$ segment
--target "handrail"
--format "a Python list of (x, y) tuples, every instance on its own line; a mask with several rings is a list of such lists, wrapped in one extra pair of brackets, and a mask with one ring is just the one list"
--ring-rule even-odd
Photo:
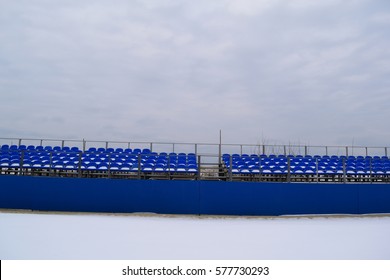
[[(343, 145), (323, 145), (289, 144), (270, 144), (226, 143), (194, 142), (169, 142), (163, 141), (159, 142), (139, 141), (100, 140), (84, 139), (64, 139), (42, 138), (20, 138), (0, 137), (1, 144), (11, 143), (15, 145), (21, 145), (27, 142), (38, 142), (41, 147), (49, 143), (57, 142), (60, 147), (75, 145), (85, 150), (92, 144), (102, 144), (107, 148), (115, 144), (127, 145), (128, 148), (138, 145), (143, 146), (148, 146), (152, 151), (161, 145), (166, 146), (166, 149), (175, 152), (179, 146), (186, 146), (188, 151), (189, 147), (195, 154), (212, 154), (235, 153), (233, 150), (240, 154), (248, 153), (257, 154), (296, 154), (311, 155), (316, 154), (329, 155), (333, 154), (342, 155), (352, 155), (356, 153), (367, 156), (374, 154), (388, 156), (388, 150), (390, 147), (383, 146)], [(332, 153), (332, 149), (337, 151)]]

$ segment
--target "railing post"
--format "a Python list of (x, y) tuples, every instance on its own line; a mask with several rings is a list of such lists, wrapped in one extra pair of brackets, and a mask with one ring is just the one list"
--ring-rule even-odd
[(195, 155), (197, 155), (197, 144), (195, 144)]
[(18, 145), (21, 146), (22, 140), (23, 139), (18, 139)]
[(105, 144), (105, 148), (107, 151), (108, 145), (108, 141), (106, 141)]
[(287, 182), (291, 182), (291, 165), (290, 163), (291, 159), (289, 156), (287, 159)]
[(345, 185), (346, 181), (346, 158), (343, 158), (343, 182)]
[(307, 146), (304, 146), (305, 154), (306, 157), (308, 153), (308, 151)]
[[(78, 177), (81, 178), (82, 176), (81, 170), (82, 162), (82, 152), (79, 152), (79, 156), (78, 169)], [(84, 142), (85, 144), (85, 141)]]
[(325, 146), (325, 155), (328, 156), (328, 148), (329, 147)]
[(63, 149), (65, 145), (65, 141), (63, 139), (61, 143), (63, 144), (61, 144)]
[(368, 147), (365, 147), (365, 155), (367, 158), (368, 154)]
[(388, 157), (388, 151), (386, 146), (385, 149), (385, 156)]
[(19, 167), (19, 173), (17, 174), (22, 175), (23, 170), (24, 156), (24, 151), (22, 151), (20, 156)]
[(288, 155), (287, 154), (286, 147), (286, 145), (283, 146), (284, 150), (284, 156)]
[(265, 145), (262, 145), (262, 154), (265, 154)]
[(138, 179), (141, 179), (141, 154), (138, 154)]
[(111, 153), (109, 153), (108, 156), (108, 178), (111, 178)]
[(369, 180), (371, 184), (372, 182), (372, 159), (370, 159), (370, 169)]
[(346, 157), (348, 157), (348, 146), (344, 147), (346, 148)]
[(150, 151), (153, 152), (153, 143), (151, 141), (150, 146)]
[(85, 152), (86, 148), (86, 142), (84, 138), (83, 141), (83, 148), (82, 146), (83, 152)]
[(319, 180), (319, 167), (318, 158), (316, 158), (316, 181), (318, 184)]
[(232, 162), (233, 164), (232, 160), (232, 156), (230, 153), (229, 164), (229, 181), (232, 181)]
[(201, 180), (201, 157), (202, 156), (198, 155), (198, 167), (197, 180)]

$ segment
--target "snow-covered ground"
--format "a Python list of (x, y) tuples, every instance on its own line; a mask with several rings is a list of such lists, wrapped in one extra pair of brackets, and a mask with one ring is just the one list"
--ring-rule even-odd
[(206, 259), (390, 259), (390, 216), (333, 217), (279, 217), (269, 218), (247, 217), (208, 217), (186, 216), (132, 215), (22, 213), (0, 212), (0, 259)]

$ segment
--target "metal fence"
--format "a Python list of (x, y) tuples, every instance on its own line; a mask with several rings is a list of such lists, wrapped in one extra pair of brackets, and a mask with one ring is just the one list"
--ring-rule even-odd
[[(0, 146), (5, 145), (14, 146), (41, 146), (43, 150), (48, 147), (57, 147), (62, 149), (66, 147), (79, 149), (79, 152), (73, 151), (78, 166), (68, 167), (54, 167), (53, 162), (53, 152), (49, 152), (48, 165), (41, 168), (28, 165), (24, 162), (24, 156), (22, 151), (19, 162), (14, 165), (1, 168), (1, 174), (50, 176), (81, 177), (133, 178), (138, 179), (177, 179), (241, 181), (267, 181), (290, 182), (304, 181), (309, 182), (340, 182), (344, 183), (351, 182), (388, 182), (390, 174), (376, 174), (372, 171), (365, 174), (348, 174), (346, 166), (337, 174), (321, 174), (318, 168), (318, 161), (316, 170), (310, 174), (297, 174), (291, 169), (290, 162), (283, 174), (267, 174), (262, 171), (261, 166), (257, 167), (260, 172), (248, 174), (232, 171), (232, 165), (226, 165), (222, 160), (222, 155), (226, 154), (233, 155), (282, 155), (287, 157), (300, 155), (323, 156), (375, 156), (388, 157), (388, 147), (342, 146), (285, 145), (239, 144), (211, 143), (181, 143), (159, 142), (113, 141), (88, 140), (84, 139), (80, 140), (69, 139), (63, 140), (56, 139), (12, 138), (0, 138)], [(100, 169), (88, 169), (84, 164), (83, 153), (93, 148), (104, 148), (107, 151), (111, 148), (134, 149), (148, 149), (154, 153), (167, 153), (167, 161), (169, 153), (195, 153), (197, 163), (196, 171), (186, 172), (177, 172), (173, 170), (166, 170), (166, 172), (151, 172), (142, 169), (142, 156), (138, 154), (135, 160), (135, 168), (131, 170), (121, 171), (113, 168), (111, 164), (111, 152), (103, 152), (108, 159), (108, 165)]]

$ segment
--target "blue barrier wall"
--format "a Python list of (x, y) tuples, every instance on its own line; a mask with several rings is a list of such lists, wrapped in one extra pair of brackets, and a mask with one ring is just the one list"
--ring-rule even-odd
[(315, 183), (267, 183), (245, 182), (195, 181), (134, 180), (95, 179), (18, 176), (0, 176), (0, 208), (17, 209), (27, 209), (47, 211), (113, 212), (120, 213), (149, 212), (167, 214), (198, 214), (221, 215), (281, 215), (304, 214), (347, 214), (390, 213), (390, 184), (337, 184)]

